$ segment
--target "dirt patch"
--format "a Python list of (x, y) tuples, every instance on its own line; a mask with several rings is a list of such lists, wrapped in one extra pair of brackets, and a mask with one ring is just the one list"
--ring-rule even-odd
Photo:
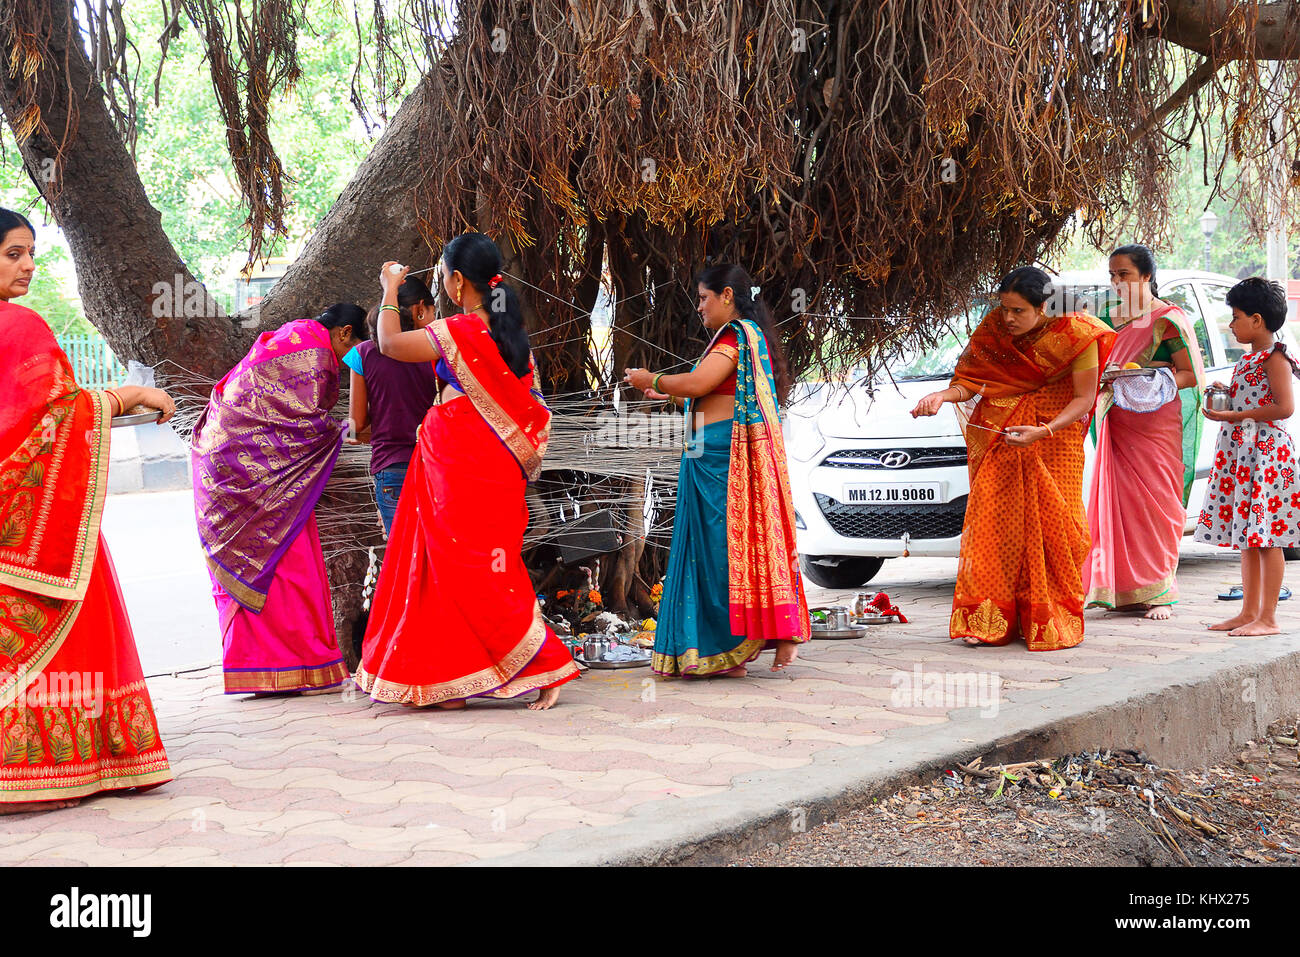
[(1277, 721), (1262, 740), (1248, 743), (1235, 761), (1196, 769), (1162, 769), (1137, 750), (1088, 752), (1017, 764), (986, 767), (982, 760), (953, 768), (927, 786), (907, 788), (736, 862), (732, 866), (996, 865), (1242, 866), (1300, 864), (1300, 720)]

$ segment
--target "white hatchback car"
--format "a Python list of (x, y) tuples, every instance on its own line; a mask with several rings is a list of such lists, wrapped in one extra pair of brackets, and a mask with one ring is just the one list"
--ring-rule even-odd
[[(969, 487), (966, 450), (953, 407), (949, 403), (934, 417), (913, 419), (909, 414), (921, 397), (947, 382), (967, 337), (954, 335), (932, 351), (905, 358), (871, 387), (802, 382), (786, 416), (785, 431), (799, 546), (805, 573), (813, 583), (830, 588), (854, 588), (870, 580), (891, 556), (958, 556)], [(1191, 271), (1162, 271), (1157, 274), (1159, 298), (1179, 305), (1194, 322), (1209, 381), (1229, 382), (1233, 365), (1245, 352), (1227, 329), (1232, 314), (1224, 299), (1235, 280), (1225, 275)], [(1187, 534), (1195, 527), (1211, 465), (1219, 427), (1205, 419), (1194, 486), (1188, 504)], [(1057, 282), (1089, 304), (1109, 292), (1108, 274), (1100, 271), (1063, 273)], [(1088, 438), (1083, 487), (1085, 502), (1090, 484), (1094, 447)], [(1290, 323), (1281, 332), (1288, 349), (1297, 355)]]

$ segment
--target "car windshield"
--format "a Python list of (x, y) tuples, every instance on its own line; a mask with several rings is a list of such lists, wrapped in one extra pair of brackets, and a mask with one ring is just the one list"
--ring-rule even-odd
[(938, 342), (934, 348), (916, 353), (905, 354), (895, 363), (891, 364), (889, 371), (895, 380), (911, 380), (946, 379), (951, 378), (965, 342), (951, 333)]

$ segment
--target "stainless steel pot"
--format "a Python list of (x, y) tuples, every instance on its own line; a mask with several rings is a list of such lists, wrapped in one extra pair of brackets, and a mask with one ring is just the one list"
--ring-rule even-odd
[(1231, 409), (1231, 400), (1230, 389), (1222, 386), (1213, 385), (1208, 387), (1205, 392), (1205, 407), (1209, 410), (1223, 412)]

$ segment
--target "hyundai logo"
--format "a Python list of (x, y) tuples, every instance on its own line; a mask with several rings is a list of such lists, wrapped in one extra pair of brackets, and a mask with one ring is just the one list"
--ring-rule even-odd
[(904, 468), (910, 463), (912, 459), (910, 454), (904, 451), (898, 450), (892, 450), (882, 455), (879, 460), (880, 464), (885, 468), (896, 469)]

